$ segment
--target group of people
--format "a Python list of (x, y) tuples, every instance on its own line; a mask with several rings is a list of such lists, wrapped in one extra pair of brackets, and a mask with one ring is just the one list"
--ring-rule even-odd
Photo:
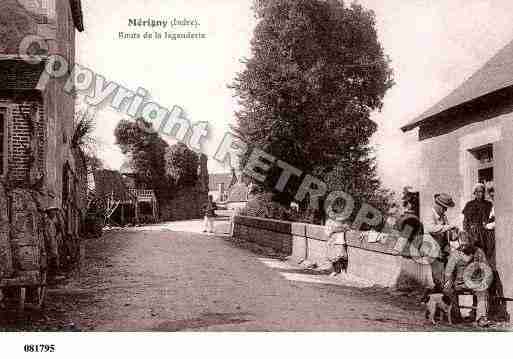
[[(494, 198), (493, 184), (477, 183), (473, 189), (473, 199), (466, 204), (462, 212), (464, 218), (462, 230), (448, 220), (447, 211), (455, 207), (455, 203), (449, 194), (444, 193), (436, 194), (433, 199), (432, 209), (424, 223), (419, 220), (419, 194), (408, 190), (404, 194), (403, 199), (404, 213), (397, 223), (397, 228), (412, 246), (417, 246), (421, 254), (425, 251), (431, 265), (434, 287), (426, 291), (423, 301), (427, 301), (430, 295), (436, 293), (444, 293), (457, 303), (459, 293), (472, 293), (477, 297), (476, 322), (481, 326), (487, 326), (491, 323), (488, 318), (490, 301), (498, 297), (498, 276), (495, 266), (495, 219), (493, 202)], [(326, 223), (327, 245), (328, 260), (333, 264), (333, 277), (339, 274), (348, 266), (348, 256), (344, 234), (347, 229), (338, 221), (329, 219)], [(421, 241), (414, 241), (420, 237)], [(424, 248), (425, 244), (430, 250)]]
[(405, 208), (404, 220), (399, 221), (399, 231), (409, 230), (408, 235), (410, 242), (417, 238), (423, 238), (422, 244), (426, 242), (426, 234), (433, 242), (431, 248), (436, 247), (435, 255), (431, 255), (430, 258), (434, 287), (426, 292), (423, 300), (427, 300), (430, 293), (444, 293), (457, 302), (458, 293), (471, 293), (477, 297), (476, 319), (479, 326), (486, 326), (490, 324), (488, 319), (490, 296), (496, 297), (498, 277), (495, 267), (495, 219), (493, 202), (494, 198), (494, 190), (493, 185), (489, 184), (488, 189), (485, 184), (479, 183), (473, 187), (473, 199), (466, 204), (462, 212), (463, 216), (463, 227), (461, 231), (457, 225), (450, 223), (446, 212), (456, 206), (450, 195), (443, 193), (434, 196), (432, 210), (423, 224), (414, 213), (418, 211), (418, 198), (412, 193), (406, 192), (403, 199), (403, 204)]

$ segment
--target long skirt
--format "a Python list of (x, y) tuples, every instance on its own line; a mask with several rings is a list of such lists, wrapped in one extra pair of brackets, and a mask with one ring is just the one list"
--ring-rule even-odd
[(488, 232), (484, 226), (480, 224), (470, 224), (467, 229), (468, 233), (472, 239), (474, 245), (482, 249), (488, 257), (489, 249), (488, 250), (489, 243)]

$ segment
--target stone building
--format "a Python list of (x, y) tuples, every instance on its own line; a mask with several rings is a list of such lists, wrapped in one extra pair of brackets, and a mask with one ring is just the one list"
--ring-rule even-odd
[(226, 202), (228, 195), (228, 191), (231, 186), (236, 180), (234, 181), (232, 173), (216, 173), (209, 175), (209, 193), (213, 198), (214, 202)]
[[(422, 154), (421, 169), (416, 187), (420, 189), (420, 215), (423, 220), (430, 215), (435, 193), (445, 192), (452, 195), (456, 204), (455, 208), (448, 211), (449, 220), (453, 223), (461, 225), (462, 209), (466, 202), (472, 199), (472, 188), (475, 183), (493, 181), (495, 187), (496, 249), (497, 269), (504, 288), (504, 297), (513, 297), (513, 221), (513, 133), (513, 41), (507, 45), (465, 82), (446, 97), (402, 128), (403, 132), (417, 129)], [(509, 314), (513, 312), (513, 307), (510, 301)]]
[(244, 179), (244, 175), (240, 172), (236, 174), (235, 183), (232, 184), (228, 190), (226, 205), (227, 209), (235, 211), (241, 210), (245, 208), (248, 202), (251, 190), (251, 186)]
[[(45, 285), (47, 268), (50, 274), (73, 268), (78, 261), (81, 254), (79, 237), (87, 193), (87, 172), (85, 158), (76, 137), (75, 96), (65, 91), (64, 86), (70, 76), (59, 79), (52, 79), (45, 70), (54, 55), (61, 55), (71, 70), (75, 60), (75, 31), (83, 31), (81, 0), (1, 0), (0, 5), (0, 109), (0, 223), (0, 287), (22, 286), (21, 304), (24, 300), (24, 286)], [(28, 50), (20, 55), (20, 47)], [(28, 59), (25, 54), (38, 55)]]
[[(80, 213), (83, 202), (85, 167), (84, 159), (79, 148), (72, 142), (76, 123), (75, 118), (75, 96), (64, 91), (64, 85), (67, 79), (41, 81), (50, 55), (58, 54), (65, 58), (71, 69), (75, 61), (75, 31), (83, 31), (81, 0), (4, 0), (0, 4), (0, 18), (5, 25), (0, 30), (0, 133), (3, 145), (1, 153), (3, 166), (0, 170), (1, 175), (14, 187), (42, 187), (44, 206), (49, 207), (56, 207), (63, 210), (69, 230), (78, 234)], [(29, 35), (35, 35), (47, 44), (47, 50), (36, 54), (41, 55), (40, 62), (28, 62), (19, 55), (20, 42)]]

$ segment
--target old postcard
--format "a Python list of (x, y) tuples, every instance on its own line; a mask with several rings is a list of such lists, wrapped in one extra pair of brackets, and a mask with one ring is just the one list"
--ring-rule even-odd
[[(513, 2), (505, 0), (390, 1), (372, 0), (144, 0), (0, 0), (0, 332), (193, 332), (509, 332), (513, 305), (513, 186), (513, 17)], [(18, 353), (56, 353), (59, 342), (25, 340)]]

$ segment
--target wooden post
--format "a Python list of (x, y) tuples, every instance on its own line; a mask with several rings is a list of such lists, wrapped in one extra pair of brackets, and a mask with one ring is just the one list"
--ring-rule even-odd
[(135, 201), (135, 224), (139, 224), (139, 212), (138, 199), (136, 196)]
[(124, 209), (124, 205), (125, 207), (124, 203), (121, 203), (121, 224), (123, 227), (126, 223), (125, 222)]
[(21, 287), (20, 290), (19, 312), (23, 312), (25, 308), (26, 294), (26, 289), (25, 287)]

